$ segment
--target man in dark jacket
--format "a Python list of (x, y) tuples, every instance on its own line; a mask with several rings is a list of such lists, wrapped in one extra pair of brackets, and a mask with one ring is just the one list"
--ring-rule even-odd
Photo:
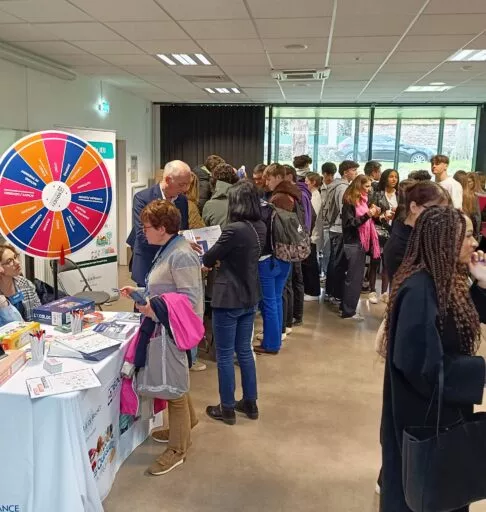
[(160, 246), (149, 244), (145, 236), (143, 224), (140, 219), (141, 212), (146, 205), (157, 199), (165, 199), (174, 203), (181, 213), (181, 230), (188, 229), (188, 202), (184, 194), (190, 186), (191, 172), (189, 166), (184, 162), (175, 160), (166, 164), (161, 182), (136, 194), (133, 201), (132, 222), (132, 230), (126, 242), (132, 247), (133, 254), (132, 267), (132, 279), (136, 282), (137, 286), (144, 287), (146, 276), (152, 266), (152, 262)]
[(211, 179), (213, 170), (220, 164), (225, 162), (223, 158), (217, 155), (211, 155), (207, 157), (204, 165), (198, 166), (193, 171), (199, 179), (199, 201), (198, 205), (200, 213), (201, 213), (206, 202), (211, 198), (212, 192)]

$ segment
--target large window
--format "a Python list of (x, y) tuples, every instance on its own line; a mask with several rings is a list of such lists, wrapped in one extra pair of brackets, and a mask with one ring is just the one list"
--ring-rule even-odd
[[(295, 155), (308, 154), (313, 160), (313, 169), (319, 171), (324, 162), (331, 161), (337, 164), (344, 160), (355, 160), (362, 165), (370, 159), (381, 161), (383, 168), (393, 168), (399, 171), (401, 179), (406, 178), (411, 170), (430, 169), (430, 158), (439, 152), (448, 155), (451, 161), (450, 170), (472, 170), (475, 151), (477, 106), (442, 106), (426, 105), (421, 106), (402, 106), (376, 107), (371, 117), (371, 108), (358, 106), (340, 107), (273, 107), (273, 122), (271, 156), (270, 160), (282, 163), (291, 163)], [(372, 116), (374, 121), (372, 131), (369, 124)], [(265, 146), (268, 142), (268, 132), (266, 132)], [(265, 149), (265, 161), (269, 160)], [(370, 136), (372, 137), (370, 154)]]

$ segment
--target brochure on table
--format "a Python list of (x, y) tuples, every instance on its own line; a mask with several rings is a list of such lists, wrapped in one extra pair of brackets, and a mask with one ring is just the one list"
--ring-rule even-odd
[(89, 389), (102, 386), (100, 381), (92, 369), (84, 369), (76, 371), (68, 372), (28, 379), (27, 378), (26, 383), (30, 396), (32, 399), (70, 392)]
[(221, 234), (221, 228), (219, 225), (208, 227), (183, 231), (182, 234), (188, 241), (197, 243), (202, 249), (204, 254), (216, 243), (219, 238)]

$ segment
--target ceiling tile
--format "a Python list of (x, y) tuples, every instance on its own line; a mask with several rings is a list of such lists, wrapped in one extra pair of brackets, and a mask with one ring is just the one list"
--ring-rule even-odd
[(44, 22), (64, 22), (91, 21), (91, 17), (64, 0), (23, 0), (19, 1), (2, 2), (1, 5), (2, 10), (10, 14), (21, 18), (26, 21), (35, 23)]
[(266, 75), (270, 76), (270, 66), (251, 66), (245, 67), (241, 66), (223, 66), (225, 73), (230, 76), (236, 75), (239, 76), (257, 76)]
[(101, 24), (93, 22), (88, 23), (52, 23), (39, 25), (45, 30), (51, 33), (57, 37), (69, 41), (99, 41), (118, 40), (122, 38)]
[(118, 0), (71, 0), (71, 2), (89, 14), (94, 18), (101, 21), (109, 21), (113, 22), (120, 21), (163, 21), (171, 19), (153, 0), (122, 1)]
[(189, 2), (190, 1), (170, 0), (155, 0), (176, 20), (212, 20), (223, 19), (227, 20), (234, 19), (241, 19), (250, 18), (242, 0), (209, 0)]
[(329, 32), (331, 19), (330, 17), (321, 17), (319, 18), (304, 18), (282, 19), (259, 19), (255, 20), (262, 39), (279, 38), (286, 38), (290, 34), (298, 34), (301, 38), (304, 33), (309, 37), (327, 37)]
[(258, 37), (251, 21), (249, 20), (216, 20), (212, 21), (182, 21), (181, 25), (194, 39), (198, 40), (211, 39), (240, 39), (242, 34), (249, 39)]
[(22, 20), (5, 12), (1, 11), (0, 12), (0, 24), (5, 23), (22, 23)]
[(182, 40), (148, 41), (136, 41), (136, 44), (146, 52), (154, 55), (164, 53), (197, 53), (202, 51), (197, 44), (188, 38), (187, 40)]
[(437, 63), (392, 63), (388, 62), (380, 71), (380, 73), (399, 73), (418, 72), (422, 72), (424, 73), (429, 71), (437, 65)]
[(174, 22), (126, 22), (108, 23), (109, 26), (118, 33), (132, 41), (160, 40), (183, 39), (189, 39), (188, 35)]
[(60, 54), (58, 55), (49, 55), (49, 58), (64, 64), (65, 65), (70, 67), (77, 66), (94, 66), (107, 64), (102, 60), (95, 56), (87, 54), (71, 55), (64, 55)]
[(279, 89), (255, 88), (244, 88), (243, 92), (250, 98), (263, 101), (275, 101), (280, 102), (285, 101)]
[(392, 16), (384, 14), (363, 14), (358, 16), (354, 15), (350, 16), (337, 16), (335, 31), (335, 37), (345, 37), (349, 35), (355, 37), (367, 37), (370, 33), (370, 27), (373, 27), (373, 35), (378, 36), (401, 36), (407, 28), (414, 17), (410, 15)]
[(219, 55), (212, 54), (211, 56), (216, 63), (221, 66), (229, 65), (238, 66), (264, 66), (268, 64), (268, 60), (265, 54), (261, 53), (262, 54), (217, 54)]
[(400, 38), (391, 36), (370, 36), (368, 37), (336, 37), (333, 39), (332, 52), (340, 53), (359, 52), (378, 52), (382, 51), (389, 53)]
[(394, 63), (398, 63), (402, 62), (406, 63), (423, 62), (434, 63), (438, 64), (449, 57), (452, 53), (449, 51), (422, 51), (410, 52), (398, 51), (393, 54), (388, 62)]
[(276, 81), (268, 75), (256, 76), (239, 76), (233, 74), (232, 77), (235, 82), (238, 86), (243, 87), (249, 87), (278, 88), (278, 85)]
[(455, 35), (445, 34), (443, 35), (423, 35), (407, 36), (400, 45), (399, 50), (402, 51), (423, 51), (424, 49), (427, 51), (435, 51), (446, 50), (455, 51), (463, 47), (471, 38), (471, 36), (465, 35)]
[(482, 31), (486, 28), (486, 21), (484, 16), (479, 16), (472, 14), (447, 14), (441, 15), (436, 14), (432, 15), (422, 15), (413, 26), (409, 33), (409, 36), (422, 35), (441, 35), (454, 34), (469, 34), (474, 35)]
[(482, 14), (486, 13), (486, 3), (482, 0), (469, 0), (462, 2), (457, 2), (457, 0), (432, 0), (425, 11), (426, 14), (453, 14), (482, 13)]
[(92, 66), (72, 66), (80, 73), (86, 75), (95, 75), (101, 78), (107, 76), (111, 76), (126, 75), (126, 72), (114, 66), (107, 64)]
[(219, 67), (215, 66), (177, 66), (176, 72), (181, 76), (188, 75), (208, 76), (215, 75), (221, 75), (225, 74)]
[(47, 55), (47, 56), (55, 54), (58, 55), (71, 55), (82, 54), (86, 53), (82, 50), (73, 46), (68, 43), (60, 41), (48, 41), (44, 42), (21, 42), (15, 43), (15, 46), (19, 47), (31, 52), (41, 55)]
[(19, 24), (0, 24), (0, 38), (5, 41), (12, 42), (45, 41), (49, 41), (58, 40), (59, 38), (49, 32), (41, 25), (33, 25), (25, 23)]
[(154, 57), (147, 55), (143, 54), (139, 55), (123, 55), (118, 54), (114, 55), (103, 55), (104, 60), (118, 66), (118, 65), (122, 66), (131, 65), (139, 66), (150, 65), (156, 65), (158, 62), (160, 66), (164, 66), (163, 62), (157, 61)]
[[(345, 17), (349, 15), (353, 16), (360, 15), (368, 15), (377, 14), (381, 15), (386, 14), (409, 14), (416, 15), (424, 2), (424, 0), (385, 0), (366, 0), (366, 2), (358, 2), (355, 0), (340, 0), (338, 4), (338, 17), (340, 16)], [(373, 25), (374, 29), (378, 27)], [(441, 2), (444, 0), (439, 0), (437, 1)]]
[(247, 0), (253, 18), (275, 18), (277, 13), (279, 18), (296, 18), (301, 17), (303, 13), (308, 17), (328, 17), (332, 16), (333, 4), (332, 0), (301, 0), (297, 2), (294, 0), (274, 0), (271, 2), (259, 0)]
[(148, 94), (146, 98), (153, 102), (175, 102), (179, 101), (177, 97), (160, 91), (154, 94)]
[(379, 64), (383, 62), (387, 55), (386, 53), (377, 53), (373, 52), (367, 53), (349, 52), (351, 53), (331, 53), (330, 64), (331, 68), (333, 65), (354, 64)]
[(119, 65), (119, 67), (132, 74), (139, 75), (146, 75), (159, 74), (157, 73), (163, 74), (167, 72), (167, 68), (158, 63), (154, 59), (154, 64), (148, 65)]
[(271, 61), (275, 68), (281, 69), (286, 68), (302, 69), (310, 67), (313, 68), (323, 68), (325, 63), (325, 55), (323, 54), (283, 54), (284, 53), (278, 54), (272, 53), (270, 56)]
[(263, 46), (259, 39), (239, 39), (231, 40), (212, 39), (210, 40), (204, 40), (200, 41), (201, 47), (210, 54), (226, 53), (239, 54), (251, 54), (249, 53), (259, 54), (264, 52)]
[[(328, 38), (315, 38), (287, 37), (285, 38), (268, 39), (264, 38), (262, 40), (266, 50), (272, 53), (283, 53), (281, 52), (296, 54), (314, 53), (327, 52)], [(303, 44), (307, 46), (307, 49), (303, 50), (288, 50), (284, 47), (293, 44)]]
[(119, 40), (121, 41), (72, 41), (73, 44), (86, 51), (97, 55), (136, 54), (143, 54), (143, 51), (127, 41)]

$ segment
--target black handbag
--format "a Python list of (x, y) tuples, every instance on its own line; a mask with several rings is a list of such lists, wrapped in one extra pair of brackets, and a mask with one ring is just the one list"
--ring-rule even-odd
[(450, 512), (466, 507), (472, 503), (486, 498), (486, 413), (475, 413), (470, 420), (464, 420), (447, 427), (440, 427), (440, 419), (442, 411), (444, 376), (443, 365), (441, 361), (439, 370), (438, 385), (438, 410), (436, 427), (408, 427), (404, 429), (402, 448), (402, 482), (406, 503), (413, 512)]

